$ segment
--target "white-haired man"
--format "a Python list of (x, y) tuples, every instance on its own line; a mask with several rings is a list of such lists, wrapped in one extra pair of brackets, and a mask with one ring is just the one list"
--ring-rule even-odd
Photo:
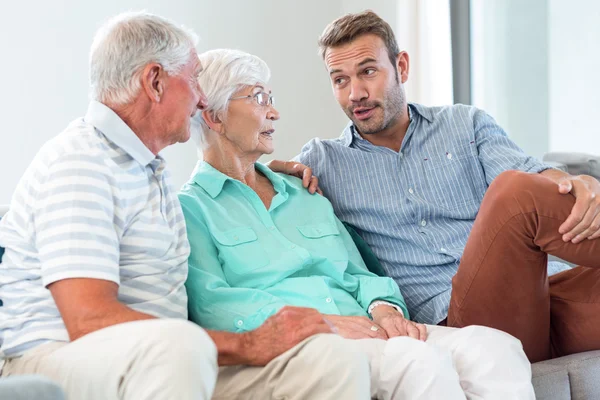
[(259, 329), (241, 334), (207, 331), (187, 321), (187, 298), (185, 288), (189, 251), (184, 219), (178, 199), (169, 186), (164, 160), (157, 153), (167, 146), (190, 138), (190, 118), (207, 103), (197, 80), (201, 67), (195, 48), (195, 35), (160, 17), (144, 13), (126, 13), (111, 19), (96, 35), (90, 55), (91, 101), (85, 118), (77, 120), (42, 148), (21, 180), (13, 196), (10, 210), (0, 223), (0, 246), (7, 248), (0, 266), (0, 358), (5, 360), (3, 375), (43, 374), (60, 383), (70, 399), (209, 399), (213, 390), (219, 365), (244, 365), (264, 366), (287, 350), (290, 362), (277, 359), (278, 367), (267, 379), (276, 380), (307, 372), (311, 362), (327, 364), (331, 367), (326, 378), (298, 380), (286, 386), (292, 391), (301, 387), (304, 393), (317, 393), (334, 383), (338, 390), (326, 392), (333, 398), (358, 398), (368, 393), (368, 383), (363, 380), (368, 363), (361, 356), (347, 353), (334, 359), (328, 356), (336, 347), (335, 335), (316, 335), (331, 332), (330, 326), (315, 309), (287, 308), (270, 318)]

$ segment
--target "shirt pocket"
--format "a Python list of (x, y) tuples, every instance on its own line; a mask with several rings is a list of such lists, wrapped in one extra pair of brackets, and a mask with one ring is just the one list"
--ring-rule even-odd
[(471, 208), (479, 206), (485, 192), (485, 187), (479, 183), (477, 178), (479, 161), (475, 149), (470, 146), (459, 147), (455, 146), (442, 151), (428, 154), (422, 161), (424, 177), (422, 194), (425, 199), (435, 205), (450, 211), (470, 211)]
[(313, 258), (320, 257), (328, 259), (332, 261), (347, 260), (348, 254), (339, 230), (336, 224), (327, 222), (325, 223), (319, 223), (296, 226), (303, 239), (303, 245), (311, 254)]
[(211, 232), (215, 240), (218, 244), (219, 258), (225, 274), (227, 276), (229, 272), (233, 272), (237, 275), (244, 275), (269, 264), (269, 258), (266, 252), (259, 242), (256, 232), (250, 227), (242, 227), (224, 231), (215, 231)]

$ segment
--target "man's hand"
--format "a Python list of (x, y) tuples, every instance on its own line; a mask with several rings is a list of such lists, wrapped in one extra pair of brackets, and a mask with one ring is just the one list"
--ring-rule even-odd
[(318, 186), (318, 178), (312, 174), (312, 169), (306, 165), (292, 161), (272, 160), (266, 164), (269, 168), (275, 172), (283, 173), (289, 175), (295, 176), (301, 179), (304, 187), (308, 189), (309, 193), (314, 194), (315, 192), (322, 195), (322, 192)]
[(326, 315), (327, 320), (331, 321), (337, 330), (337, 333), (347, 339), (355, 339), (374, 338), (387, 340), (388, 336), (383, 328), (366, 317), (352, 316)]
[(394, 308), (387, 305), (378, 305), (373, 309), (371, 313), (374, 321), (384, 329), (389, 338), (400, 336), (408, 336), (420, 340), (425, 341), (427, 337), (427, 331), (425, 325), (416, 323), (405, 318)]
[(286, 306), (277, 313), (269, 318), (257, 329), (244, 334), (242, 352), (244, 356), (244, 364), (255, 366), (263, 366), (279, 355), (285, 352), (312, 335), (323, 333), (334, 333), (334, 328), (319, 312), (313, 309)]
[(583, 175), (577, 176), (567, 176), (560, 179), (559, 183), (559, 192), (562, 194), (572, 194), (576, 199), (575, 205), (566, 221), (560, 226), (559, 231), (563, 236), (565, 242), (571, 241), (577, 243), (585, 239), (595, 239), (600, 237), (600, 182), (591, 176)]

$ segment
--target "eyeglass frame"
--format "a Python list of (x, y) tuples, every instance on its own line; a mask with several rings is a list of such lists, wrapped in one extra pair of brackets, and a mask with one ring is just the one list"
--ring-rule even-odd
[[(255, 98), (257, 103), (261, 106), (274, 106), (275, 100), (273, 95), (264, 91), (261, 91), (251, 95), (243, 96), (233, 97), (228, 100), (244, 99), (249, 98)], [(267, 95), (267, 103), (265, 104), (261, 104), (258, 97), (261, 95)]]

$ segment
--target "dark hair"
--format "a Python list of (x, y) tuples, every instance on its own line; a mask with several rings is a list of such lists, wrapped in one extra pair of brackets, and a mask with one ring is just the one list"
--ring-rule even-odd
[(398, 45), (392, 29), (389, 24), (372, 11), (367, 10), (360, 13), (352, 14), (347, 14), (335, 20), (328, 25), (320, 36), (318, 43), (320, 49), (320, 53), (323, 59), (328, 48), (337, 47), (351, 42), (363, 35), (368, 34), (376, 35), (382, 39), (387, 49), (388, 55), (392, 65), (396, 65), (396, 58), (399, 51)]

